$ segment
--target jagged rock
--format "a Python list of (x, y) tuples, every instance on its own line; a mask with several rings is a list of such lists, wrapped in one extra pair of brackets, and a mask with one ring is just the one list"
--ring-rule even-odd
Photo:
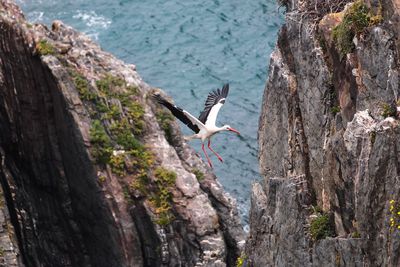
[[(399, 98), (400, 88), (399, 79), (398, 4), (392, 1), (366, 1), (372, 12), (382, 12), (383, 21), (367, 28), (353, 38), (355, 49), (341, 58), (331, 32), (343, 19), (343, 13), (328, 13), (341, 11), (348, 1), (285, 1), (287, 7), (286, 22), (280, 31), (276, 48), (271, 57), (268, 82), (265, 89), (259, 129), (260, 167), (264, 178), (263, 185), (255, 184), (253, 188), (250, 222), (250, 233), (246, 246), (247, 264), (253, 266), (399, 266), (400, 231), (390, 226), (390, 200), (400, 200), (399, 160), (400, 130), (396, 113), (389, 110)], [(310, 233), (313, 219), (317, 210), (316, 205), (332, 218), (335, 235), (321, 240), (313, 240)], [(331, 5), (329, 9), (317, 5)]]
[[(0, 6), (0, 151), (2, 162), (0, 173), (10, 216), (10, 221), (14, 229), (7, 228), (6, 234), (15, 233), (15, 241), (1, 238), (0, 246), (7, 246), (0, 258), (11, 266), (233, 266), (243, 246), (244, 234), (235, 205), (235, 201), (223, 191), (215, 176), (182, 138), (177, 122), (170, 122), (168, 141), (157, 117), (158, 108), (149, 96), (154, 89), (141, 80), (133, 65), (126, 64), (102, 50), (86, 36), (58, 21), (53, 22), (51, 31), (44, 25), (27, 23), (18, 7), (10, 1), (2, 0)], [(123, 142), (116, 139), (116, 127), (124, 121), (130, 126), (129, 133), (122, 137), (140, 147), (139, 154), (128, 151)], [(109, 161), (101, 162), (96, 153), (93, 134), (96, 120), (101, 121), (96, 132), (101, 143), (97, 149), (111, 148), (102, 152)], [(126, 108), (134, 102), (136, 110)], [(198, 181), (196, 177), (200, 172), (203, 178)], [(140, 164), (151, 165), (142, 170)], [(166, 209), (168, 216), (160, 217)], [(99, 112), (106, 106), (107, 112)], [(139, 179), (147, 179), (141, 185)], [(110, 87), (107, 83), (116, 83)]]

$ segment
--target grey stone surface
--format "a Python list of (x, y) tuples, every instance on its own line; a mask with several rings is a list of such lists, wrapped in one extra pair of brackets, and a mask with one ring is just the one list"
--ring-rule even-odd
[[(355, 50), (341, 59), (332, 39), (332, 30), (341, 20), (344, 15), (324, 8), (316, 9), (318, 5), (331, 4), (334, 11), (338, 4), (343, 8), (347, 1), (285, 1), (287, 7), (286, 22), (280, 31), (276, 48), (271, 57), (268, 82), (265, 89), (259, 130), (260, 168), (264, 178), (263, 184), (254, 184), (250, 221), (250, 234), (246, 246), (247, 264), (255, 266), (399, 266), (399, 231), (389, 226), (389, 203), (391, 199), (400, 200), (399, 167), (399, 120), (393, 117), (383, 118), (382, 113), (384, 103), (393, 105), (399, 98), (400, 86), (398, 79), (399, 66), (398, 23), (399, 11), (397, 1), (365, 1), (376, 13), (380, 4), (383, 17), (382, 23), (367, 28), (354, 39)], [(310, 224), (315, 212), (316, 205), (332, 216), (336, 233), (334, 237), (315, 241), (310, 237)]]

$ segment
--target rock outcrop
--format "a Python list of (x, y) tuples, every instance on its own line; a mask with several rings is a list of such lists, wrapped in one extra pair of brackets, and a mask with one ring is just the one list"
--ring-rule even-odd
[(44, 25), (28, 23), (17, 6), (9, 0), (2, 0), (0, 5), (0, 175), (3, 191), (0, 206), (0, 258), (5, 266), (117, 266), (233, 266), (244, 242), (244, 235), (233, 199), (225, 193), (216, 178), (183, 140), (177, 123), (149, 97), (153, 91), (163, 92), (145, 84), (135, 70), (135, 66), (126, 64), (102, 50), (86, 36), (57, 21), (53, 23), (51, 31)]
[(285, 23), (280, 31), (276, 48), (271, 57), (269, 79), (265, 89), (259, 126), (260, 166), (264, 181), (253, 185), (252, 203), (250, 215), (250, 235), (246, 245), (246, 257), (249, 265), (260, 266), (400, 266), (400, 243), (399, 218), (395, 211), (400, 199), (400, 126), (396, 110), (400, 94), (399, 73), (399, 21), (400, 9), (397, 1), (359, 1), (350, 4), (346, 1), (290, 1), (281, 1), (287, 8)]

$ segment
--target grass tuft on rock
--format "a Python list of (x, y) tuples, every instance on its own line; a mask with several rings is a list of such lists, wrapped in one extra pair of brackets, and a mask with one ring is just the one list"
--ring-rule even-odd
[(314, 241), (323, 239), (325, 238), (334, 236), (335, 232), (334, 227), (331, 221), (329, 214), (323, 213), (318, 213), (316, 218), (313, 218), (310, 224), (310, 233), (311, 237)]

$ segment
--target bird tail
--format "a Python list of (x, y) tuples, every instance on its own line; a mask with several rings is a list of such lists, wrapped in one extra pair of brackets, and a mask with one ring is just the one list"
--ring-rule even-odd
[(196, 135), (192, 135), (190, 136), (185, 136), (183, 137), (185, 141), (189, 141), (195, 138)]

